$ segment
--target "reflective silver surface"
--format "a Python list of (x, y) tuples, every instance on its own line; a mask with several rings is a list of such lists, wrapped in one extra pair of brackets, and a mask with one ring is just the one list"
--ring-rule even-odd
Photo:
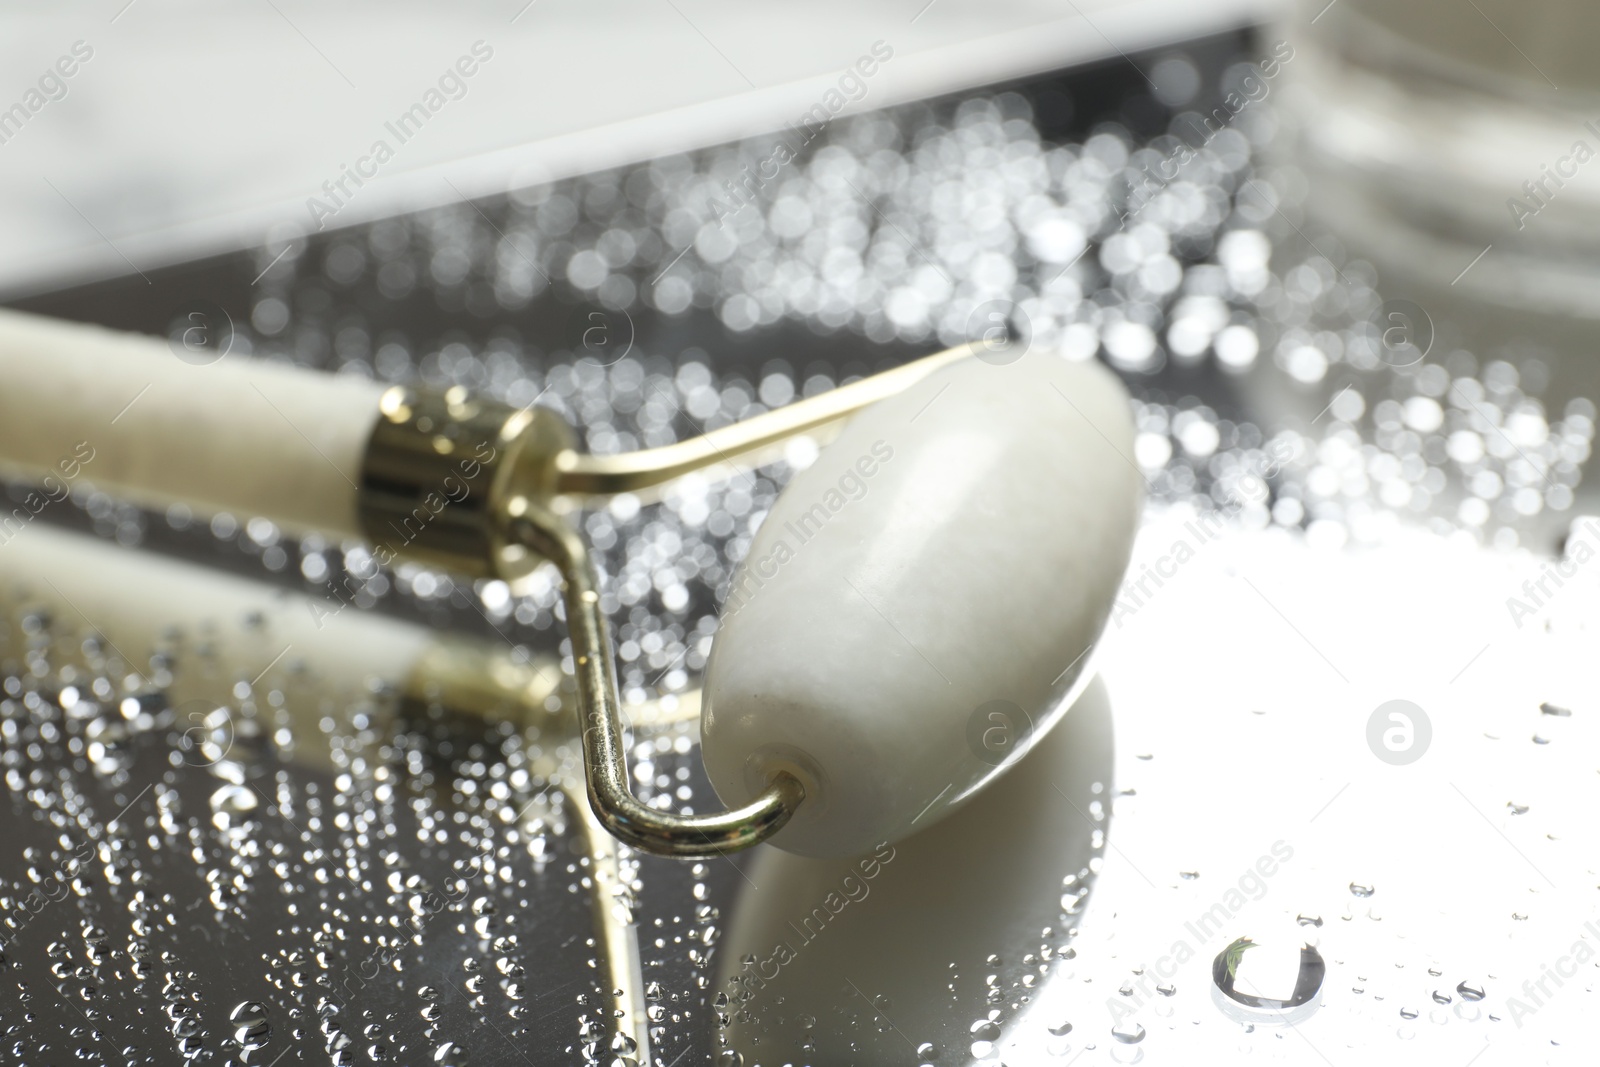
[[(1108, 70), (842, 122), (720, 226), (709, 199), (774, 148), (771, 139), (396, 220), (162, 275), (160, 290), (83, 289), (29, 305), (159, 332), (183, 324), (186, 301), (213, 299), (253, 353), (391, 381), (470, 385), (508, 403), (558, 409), (597, 453), (670, 442), (993, 328), (1069, 358), (1105, 358), (1136, 395), (1136, 463), (1150, 482), (1146, 528), (1097, 662), (1114, 716), (1107, 773), (1060, 765), (1063, 808), (1036, 798), (1019, 817), (1077, 821), (1060, 857), (1029, 848), (1015, 858), (1060, 868), (1021, 885), (1018, 931), (929, 912), (916, 958), (960, 962), (931, 1022), (891, 987), (930, 977), (881, 956), (824, 976), (857, 983), (807, 1030), (846, 1062), (1395, 1062), (1560, 1063), (1592, 1060), (1596, 842), (1595, 527), (1580, 523), (1596, 409), (1580, 388), (1583, 354), (1472, 336), (1431, 303), (1397, 332), (1378, 272), (1304, 221), (1293, 172), (1272, 161), (1272, 39), (1247, 57), (1234, 39), (1136, 60), (1161, 80)], [(11, 640), (41, 651), (7, 658), (0, 740), (6, 774), (4, 1046), (18, 1061), (562, 1063), (614, 1054), (580, 833), (530, 769), (552, 741), (504, 728), (392, 719), (383, 695), (328, 715), (326, 766), (292, 763), (276, 734), (249, 728), (272, 695), (245, 689), (232, 706), (233, 754), (214, 760), (153, 702), (125, 712), (128, 666), (113, 649), (79, 646), (93, 619), (40, 619), (14, 598), (4, 604)], [(797, 442), (781, 462), (724, 483), (692, 481), (655, 502), (623, 497), (581, 520), (603, 562), (601, 605), (615, 627), (624, 710), (692, 686), (714, 637), (717, 600), (774, 495), (815, 449)], [(498, 642), (553, 651), (559, 590), (548, 574), (526, 596), (411, 566), (380, 570), (358, 544), (294, 543), (257, 521), (137, 513), (84, 485), (26, 519), (16, 537), (48, 536), (56, 523)], [(729, 932), (766, 905), (761, 874), (787, 858), (688, 864), (624, 857), (625, 902), (637, 925), (656, 1063), (807, 1061), (785, 1026), (736, 1019)], [(636, 732), (629, 760), (647, 803), (709, 809), (691, 726)], [(1308, 941), (1326, 965), (1318, 996), (1272, 1018), (1214, 988), (1215, 958), (1248, 937), (1237, 972), (1269, 998), (1293, 1002)], [(931, 838), (904, 845), (950, 867), (1006, 861), (1000, 829), (982, 854)], [(1255, 98), (1211, 131), (1229, 85)], [(202, 636), (169, 669), (202, 658)]]

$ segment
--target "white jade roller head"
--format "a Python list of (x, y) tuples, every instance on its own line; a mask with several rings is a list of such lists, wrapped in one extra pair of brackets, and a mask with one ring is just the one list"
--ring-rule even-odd
[(1090, 675), (1085, 671), (1127, 564), (1140, 506), (1142, 479), (1133, 462), (1129, 397), (1102, 366), (1032, 351), (1009, 364), (966, 358), (859, 414), (815, 463), (791, 482), (766, 518), (734, 579), (707, 669), (701, 725), (705, 766), (723, 802), (749, 802), (778, 770), (799, 778), (807, 797), (773, 843), (791, 852), (819, 856), (859, 854), (925, 827), (959, 806), (1016, 759), (1064, 712)]

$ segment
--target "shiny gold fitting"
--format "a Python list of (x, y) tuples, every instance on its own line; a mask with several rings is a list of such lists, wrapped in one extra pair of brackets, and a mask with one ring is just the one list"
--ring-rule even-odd
[(542, 561), (524, 545), (506, 541), (503, 517), (511, 512), (510, 502), (522, 496), (545, 500), (554, 489), (555, 457), (573, 447), (573, 433), (557, 412), (537, 407), (517, 409), (473, 396), (459, 385), (440, 393), (396, 386), (383, 393), (380, 413), (367, 447), (361, 473), (360, 520), (380, 565), (408, 557), (473, 577), (498, 577), (514, 584)]

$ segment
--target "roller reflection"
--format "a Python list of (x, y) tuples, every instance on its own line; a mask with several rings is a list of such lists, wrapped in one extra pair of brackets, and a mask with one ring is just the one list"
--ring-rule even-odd
[[(852, 859), (812, 859), (763, 847), (747, 869), (748, 883), (735, 905), (721, 953), (717, 1001), (722, 1042), (749, 1066), (809, 1062), (859, 1065), (963, 1062), (1001, 1044), (1012, 1022), (1030, 1014), (1071, 953), (1070, 935), (1092, 861), (1104, 847), (1103, 822), (1096, 817), (1109, 796), (1113, 743), (1110, 703), (1103, 682), (1096, 678), (1063, 721), (1006, 775), (954, 815), (918, 835)], [(1046, 1025), (1027, 1024), (1028, 1047), (1041, 1056), (1051, 1035)]]

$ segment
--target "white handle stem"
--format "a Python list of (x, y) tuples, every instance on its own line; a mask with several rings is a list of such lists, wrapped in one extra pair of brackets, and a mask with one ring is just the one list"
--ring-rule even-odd
[(181, 501), (204, 515), (221, 511), (268, 518), (293, 532), (312, 530), (359, 537), (357, 499), (362, 459), (384, 386), (364, 379), (329, 375), (232, 354), (205, 366), (183, 361), (164, 341), (0, 309), (0, 466), (9, 475), (57, 488), (81, 479), (143, 505), (161, 507)]

